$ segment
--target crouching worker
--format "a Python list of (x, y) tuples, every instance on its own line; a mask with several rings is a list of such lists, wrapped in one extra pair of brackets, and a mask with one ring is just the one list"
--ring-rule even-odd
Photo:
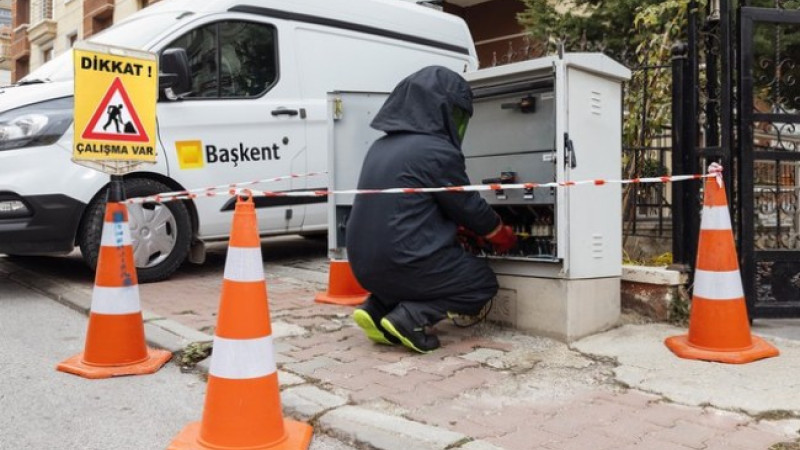
[[(347, 226), (346, 243), (348, 258), (356, 278), (371, 294), (352, 316), (370, 340), (385, 344), (401, 344), (415, 351), (424, 353), (440, 347), (439, 339), (428, 329), (451, 313), (476, 316), (498, 290), (497, 278), (485, 261), (468, 254), (458, 243), (457, 229), (461, 226), (487, 239), (499, 253), (506, 252), (516, 244), (515, 236), (477, 192), (443, 192), (438, 193), (382, 194), (357, 194)], [(472, 93), (468, 84), (460, 75), (444, 67), (432, 66), (416, 72), (399, 83), (372, 122), (371, 127), (387, 133), (372, 145), (364, 161), (358, 185), (358, 189), (413, 188), (470, 185), (460, 147), (472, 110)]]

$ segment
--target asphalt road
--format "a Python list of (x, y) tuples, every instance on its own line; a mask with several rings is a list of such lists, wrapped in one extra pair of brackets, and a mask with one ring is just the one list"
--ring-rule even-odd
[(62, 360), (82, 351), (87, 322), (85, 316), (19, 286), (7, 279), (0, 278), (0, 381), (0, 448), (12, 450), (25, 449), (163, 449), (186, 423), (200, 418), (206, 386), (197, 375), (181, 373), (175, 364), (169, 364), (154, 375), (98, 380), (89, 380), (55, 371), (55, 366)]
[[(175, 364), (169, 363), (156, 374), (103, 380), (89, 380), (56, 371), (55, 367), (61, 360), (83, 351), (87, 321), (85, 316), (0, 276), (0, 450), (135, 450), (164, 449), (186, 424), (201, 419), (206, 385), (196, 374), (182, 373)], [(311, 450), (345, 450), (353, 448), (326, 435), (315, 435)]]

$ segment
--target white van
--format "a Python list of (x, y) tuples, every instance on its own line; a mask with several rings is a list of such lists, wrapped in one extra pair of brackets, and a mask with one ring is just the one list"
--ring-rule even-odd
[[(95, 42), (156, 52), (161, 56), (160, 97), (157, 109), (159, 155), (157, 163), (125, 176), (126, 196), (131, 197), (326, 170), (327, 156), (326, 93), (333, 91), (389, 92), (406, 75), (428, 65), (443, 65), (461, 73), (477, 68), (477, 56), (466, 24), (457, 17), (408, 2), (396, 0), (165, 0), (145, 9), (88, 40)], [(69, 51), (29, 74), (14, 87), (0, 89), (0, 254), (34, 254), (68, 252), (79, 246), (89, 266), (95, 266), (109, 176), (72, 163), (73, 56)], [(234, 205), (232, 197), (219, 197), (130, 207), (130, 223), (139, 278), (143, 282), (166, 279), (187, 259), (202, 262), (204, 241), (227, 239)], [(261, 235), (324, 233), (327, 229), (326, 198), (261, 197), (256, 199)], [(264, 185), (262, 189), (281, 191), (327, 188), (327, 176), (317, 176)]]

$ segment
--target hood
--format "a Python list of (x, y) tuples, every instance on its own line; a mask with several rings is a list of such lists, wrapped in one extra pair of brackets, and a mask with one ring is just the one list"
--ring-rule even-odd
[(441, 66), (429, 66), (409, 76), (400, 82), (389, 96), (371, 124), (372, 128), (389, 133), (406, 132), (447, 136), (455, 146), (460, 148), (456, 127), (453, 118), (453, 110), (456, 105), (472, 115), (472, 93), (468, 83), (456, 72)]
[(41, 102), (57, 98), (72, 96), (74, 85), (72, 81), (66, 82), (49, 82), (18, 86), (0, 88), (0, 113), (21, 107)]

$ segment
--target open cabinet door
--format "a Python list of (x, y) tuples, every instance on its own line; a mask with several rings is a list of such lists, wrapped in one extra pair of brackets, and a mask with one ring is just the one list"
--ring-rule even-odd
[[(587, 61), (580, 61), (581, 65), (567, 59), (563, 63), (566, 89), (562, 90), (566, 95), (566, 118), (561, 145), (566, 180), (619, 180), (621, 176), (621, 94), (622, 86), (619, 80), (591, 70)], [(583, 236), (582, 242), (573, 242), (569, 249), (570, 276), (580, 278), (621, 276), (622, 243), (621, 236), (622, 211), (621, 186), (618, 182), (600, 185), (584, 185), (564, 189), (566, 197), (567, 233), (571, 236)]]

